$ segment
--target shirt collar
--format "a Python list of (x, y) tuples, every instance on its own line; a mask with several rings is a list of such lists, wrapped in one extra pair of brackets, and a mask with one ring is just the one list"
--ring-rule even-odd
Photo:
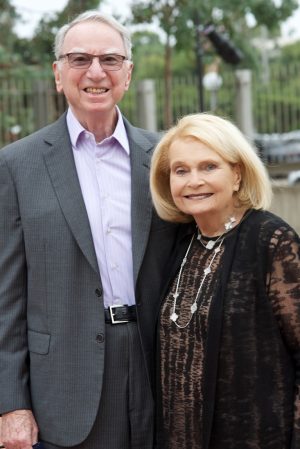
[[(66, 119), (71, 142), (74, 149), (80, 150), (79, 142), (84, 134), (89, 132), (83, 127), (75, 116), (71, 108), (69, 106)], [(118, 140), (118, 142), (126, 152), (129, 156), (130, 151), (128, 139), (127, 134), (122, 116), (120, 109), (116, 106), (118, 117), (117, 124), (114, 131), (112, 135), (103, 140), (101, 143), (108, 142), (112, 139)]]

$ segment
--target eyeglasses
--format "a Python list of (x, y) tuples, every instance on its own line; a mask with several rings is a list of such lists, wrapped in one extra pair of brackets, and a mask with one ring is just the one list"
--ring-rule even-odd
[(59, 60), (63, 59), (67, 59), (68, 63), (71, 68), (80, 69), (88, 69), (91, 65), (94, 58), (98, 58), (100, 64), (103, 70), (108, 71), (116, 71), (120, 70), (122, 66), (124, 61), (129, 59), (122, 55), (114, 54), (94, 55), (86, 53), (69, 53), (59, 56)]

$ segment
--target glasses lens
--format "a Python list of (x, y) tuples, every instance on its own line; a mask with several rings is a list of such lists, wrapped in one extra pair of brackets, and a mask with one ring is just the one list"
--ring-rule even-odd
[(117, 70), (121, 68), (125, 57), (121, 56), (122, 55), (109, 54), (107, 55), (103, 55), (100, 57), (99, 57), (101, 65), (104, 70)]
[(68, 61), (71, 67), (80, 68), (86, 68), (90, 66), (92, 60), (92, 56), (82, 53), (70, 53), (68, 56)]
[(125, 56), (114, 54), (109, 54), (98, 56), (100, 55), (92, 55), (85, 53), (70, 53), (62, 57), (67, 57), (70, 67), (75, 68), (85, 68), (85, 69), (89, 68), (92, 62), (93, 58), (99, 58), (99, 62), (103, 70), (111, 71), (115, 70), (119, 70), (122, 66), (125, 59)]

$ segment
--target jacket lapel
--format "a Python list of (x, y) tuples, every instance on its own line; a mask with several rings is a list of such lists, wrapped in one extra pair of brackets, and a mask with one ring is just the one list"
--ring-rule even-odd
[(125, 125), (128, 135), (130, 149), (131, 171), (131, 219), (132, 241), (133, 269), (134, 279), (134, 283), (136, 283), (148, 240), (151, 225), (152, 213), (152, 206), (149, 188), (149, 175), (151, 152), (153, 145), (138, 128), (131, 126), (128, 121), (124, 119)]
[[(60, 119), (48, 128), (45, 139), (46, 147), (44, 151), (44, 160), (61, 208), (72, 233), (83, 253), (95, 271), (99, 273), (90, 227), (79, 183), (64, 114)], [(148, 240), (151, 225), (152, 213), (152, 206), (149, 188), (149, 175), (151, 152), (153, 148), (153, 142), (149, 141), (142, 131), (132, 126), (125, 118), (124, 120), (130, 147), (131, 173), (131, 210), (132, 244), (133, 264), (134, 282), (136, 283)]]
[(47, 146), (44, 151), (44, 160), (61, 208), (66, 220), (75, 239), (89, 263), (96, 272), (99, 273), (90, 227), (82, 195), (72, 152), (72, 149), (66, 124), (65, 114), (59, 120), (48, 128), (48, 132), (45, 138)]

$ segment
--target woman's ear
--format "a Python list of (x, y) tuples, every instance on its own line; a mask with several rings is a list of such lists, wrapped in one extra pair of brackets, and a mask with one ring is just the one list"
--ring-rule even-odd
[(241, 169), (240, 164), (235, 164), (233, 168), (234, 172), (234, 178), (233, 191), (238, 192), (240, 187), (240, 185), (242, 178), (241, 173)]

